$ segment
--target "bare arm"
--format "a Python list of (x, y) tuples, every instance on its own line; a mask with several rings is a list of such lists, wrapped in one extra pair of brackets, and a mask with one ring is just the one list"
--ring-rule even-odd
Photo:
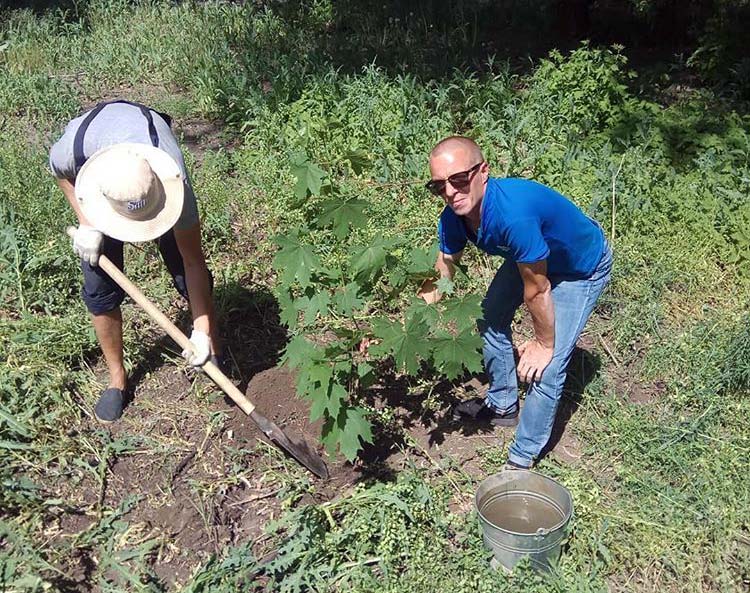
[(79, 224), (90, 225), (81, 210), (78, 201), (75, 196), (74, 181), (57, 178), (56, 181), (58, 185), (64, 194), (68, 202), (75, 213), (78, 220)]
[[(435, 267), (441, 278), (447, 278), (452, 280), (455, 274), (456, 265), (462, 257), (463, 251), (452, 254), (446, 254), (438, 251)], [(436, 281), (432, 279), (427, 279), (422, 284), (418, 292), (418, 296), (422, 298), (429, 304), (436, 303), (442, 298), (442, 294), (438, 290)]]
[(518, 264), (519, 271), (524, 285), (524, 301), (532, 317), (535, 333), (535, 339), (544, 346), (550, 348), (554, 348), (554, 307), (551, 292), (551, 285), (547, 276), (547, 260), (532, 264)]
[(518, 264), (519, 271), (523, 282), (524, 290), (524, 301), (532, 317), (535, 335), (534, 339), (522, 344), (519, 348), (520, 358), (517, 369), (520, 378), (526, 382), (539, 381), (544, 370), (551, 360), (554, 352), (555, 331), (554, 333), (555, 321), (554, 305), (551, 292), (551, 285), (547, 276), (547, 260), (532, 264)]
[(174, 233), (177, 245), (183, 260), (185, 269), (185, 276), (193, 321), (193, 328), (210, 336), (212, 345), (212, 350), (215, 354), (220, 352), (213, 302), (210, 290), (209, 275), (201, 245), (200, 225), (196, 224), (185, 230), (174, 229)]

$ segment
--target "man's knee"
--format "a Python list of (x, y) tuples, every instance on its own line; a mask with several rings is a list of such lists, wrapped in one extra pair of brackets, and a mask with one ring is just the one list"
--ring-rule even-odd
[(91, 291), (85, 285), (81, 292), (82, 298), (89, 312), (93, 315), (101, 315), (115, 310), (122, 304), (125, 294), (123, 290), (118, 287), (103, 287), (103, 289)]
[(119, 307), (123, 301), (125, 296), (124, 290), (117, 284), (100, 268), (91, 266), (87, 263), (82, 261), (81, 264), (84, 280), (81, 295), (84, 302), (89, 312), (94, 315), (99, 315), (111, 312)]
[(561, 397), (566, 378), (567, 364), (563, 364), (563, 360), (553, 357), (552, 361), (543, 371), (541, 380), (534, 384), (534, 388), (544, 397), (557, 402)]

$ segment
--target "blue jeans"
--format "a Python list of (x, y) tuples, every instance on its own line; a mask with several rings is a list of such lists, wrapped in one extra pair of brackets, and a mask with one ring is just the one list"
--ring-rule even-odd
[[(612, 263), (612, 253), (606, 241), (601, 260), (589, 278), (572, 280), (550, 276), (555, 319), (555, 336), (553, 358), (542, 374), (541, 380), (532, 384), (528, 390), (514, 440), (509, 451), (509, 461), (522, 466), (531, 466), (549, 440), (566, 376), (566, 370), (576, 343), (600, 295), (610, 279)], [(500, 412), (512, 412), (518, 409), (518, 393), (516, 369), (512, 345), (511, 323), (515, 312), (523, 301), (523, 285), (516, 262), (506, 260), (494, 277), (483, 303), (484, 316), (479, 325), (484, 344), (483, 350), (486, 371), (490, 379), (490, 387), (487, 394), (487, 404)]]

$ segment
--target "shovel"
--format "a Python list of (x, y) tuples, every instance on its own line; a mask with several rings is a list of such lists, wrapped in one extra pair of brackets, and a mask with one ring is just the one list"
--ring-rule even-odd
[[(254, 422), (270, 440), (318, 477), (328, 479), (329, 475), (326, 465), (320, 456), (311, 449), (305, 441), (292, 440), (273, 422), (259, 412), (254, 405), (226, 376), (218, 367), (209, 360), (201, 366), (203, 370)], [(188, 338), (104, 255), (100, 255), (98, 265), (183, 349), (193, 350)], [(75, 232), (75, 227), (68, 227), (67, 234), (72, 237)]]

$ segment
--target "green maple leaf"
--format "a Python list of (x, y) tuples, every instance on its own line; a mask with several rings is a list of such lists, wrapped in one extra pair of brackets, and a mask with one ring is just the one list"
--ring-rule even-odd
[(441, 277), (436, 283), (438, 290), (444, 295), (450, 295), (454, 293), (454, 284), (452, 280), (446, 277)]
[(356, 282), (351, 282), (334, 294), (334, 303), (338, 311), (342, 314), (346, 316), (350, 315), (355, 309), (358, 309), (364, 305), (364, 301), (357, 296), (361, 286)]
[(329, 389), (329, 385), (333, 379), (333, 370), (326, 360), (319, 358), (315, 358), (308, 361), (299, 367), (297, 379), (297, 393), (301, 396), (306, 397), (314, 401), (322, 396), (326, 397)]
[(437, 257), (438, 245), (436, 244), (428, 251), (421, 248), (416, 248), (411, 251), (409, 255), (409, 263), (406, 269), (410, 275), (417, 278), (433, 278), (436, 274), (435, 265)]
[[(329, 454), (333, 455), (335, 452), (340, 439), (340, 437), (345, 420), (340, 424), (337, 417), (327, 416), (321, 430), (321, 440)], [(339, 414), (340, 417), (345, 410), (341, 410)]]
[(388, 284), (395, 290), (402, 288), (406, 281), (407, 277), (406, 273), (399, 267), (395, 267), (389, 272), (388, 277)]
[(481, 360), (477, 352), (482, 346), (482, 340), (479, 335), (468, 329), (454, 336), (444, 331), (434, 342), (433, 357), (436, 365), (447, 378), (452, 379), (462, 374), (464, 366), (471, 372), (481, 372)]
[(280, 323), (287, 326), (290, 330), (294, 330), (296, 328), (298, 320), (298, 310), (293, 299), (287, 290), (283, 289), (278, 294), (278, 299), (280, 313), (279, 316)]
[(366, 411), (359, 407), (342, 407), (336, 417), (327, 417), (322, 429), (321, 439), (329, 453), (334, 453), (338, 444), (343, 455), (351, 462), (356, 458), (358, 451), (363, 450), (362, 442), (372, 442), (373, 438), (371, 425), (366, 418)]
[(313, 422), (318, 419), (323, 417), (327, 409), (327, 397), (318, 397), (314, 399), (310, 408), (309, 417), (310, 421)]
[(318, 314), (324, 317), (327, 315), (330, 302), (330, 294), (326, 291), (319, 291), (311, 297), (301, 297), (298, 299), (299, 307), (304, 313), (304, 321), (307, 325), (314, 323)]
[(374, 367), (366, 362), (361, 362), (357, 364), (356, 370), (357, 374), (361, 381), (366, 379), (373, 376)]
[(429, 357), (431, 346), (428, 340), (428, 327), (420, 315), (413, 315), (404, 325), (399, 322), (392, 322), (386, 319), (376, 319), (373, 323), (373, 329), (376, 336), (381, 339), (381, 343), (371, 349), (374, 355), (392, 353), (398, 368), (405, 368), (409, 374), (416, 374), (419, 368), (419, 360)]
[(461, 298), (457, 298), (451, 299), (445, 303), (444, 319), (455, 321), (458, 328), (461, 329), (472, 327), (476, 324), (476, 320), (482, 316), (481, 296), (476, 295), (468, 295)]
[(321, 392), (317, 393), (310, 410), (310, 420), (314, 421), (325, 416), (336, 418), (338, 415), (344, 402), (348, 399), (348, 392), (342, 385), (335, 381), (331, 381), (325, 393)]
[(291, 173), (297, 178), (297, 182), (295, 186), (295, 196), (300, 200), (304, 200), (308, 194), (316, 195), (320, 193), (322, 181), (326, 176), (326, 172), (309, 160), (307, 156), (302, 154), (295, 157), (291, 163)]
[(334, 234), (339, 240), (343, 239), (349, 233), (349, 227), (361, 227), (365, 225), (367, 221), (367, 217), (363, 213), (364, 209), (369, 205), (368, 202), (354, 198), (350, 198), (345, 200), (337, 199), (326, 200), (322, 205), (323, 212), (317, 217), (316, 226), (320, 228), (330, 224), (332, 225)]
[(274, 258), (274, 267), (280, 272), (282, 281), (287, 285), (292, 284), (296, 278), (303, 287), (309, 286), (312, 271), (320, 266), (320, 261), (313, 251), (312, 246), (302, 244), (296, 232), (285, 236), (278, 236), (274, 239), (281, 249)]
[(301, 335), (296, 335), (290, 340), (285, 349), (283, 360), (292, 368), (297, 368), (302, 367), (307, 364), (312, 360), (321, 360), (322, 354), (314, 344)]
[(366, 418), (366, 411), (360, 407), (355, 407), (341, 410), (346, 413), (345, 423), (339, 437), (339, 445), (342, 453), (351, 463), (356, 457), (358, 452), (363, 449), (362, 442), (372, 443), (373, 437), (370, 423)]
[(342, 274), (342, 269), (337, 269), (327, 268), (321, 266), (315, 269), (316, 275), (316, 279), (321, 282), (326, 284), (330, 284), (337, 281), (341, 278)]
[(379, 237), (369, 245), (361, 249), (354, 254), (352, 261), (352, 268), (357, 278), (370, 279), (376, 276), (381, 270), (385, 264), (389, 249), (393, 247), (396, 241), (392, 239), (386, 239)]
[(359, 383), (361, 388), (365, 389), (369, 387), (375, 383), (376, 379), (374, 372), (374, 367), (369, 364), (365, 362), (357, 364), (357, 369), (356, 371), (359, 378)]
[(407, 319), (416, 316), (420, 317), (423, 320), (430, 326), (434, 326), (438, 324), (440, 316), (438, 309), (434, 304), (429, 304), (419, 297), (413, 297), (411, 300), (406, 312)]

